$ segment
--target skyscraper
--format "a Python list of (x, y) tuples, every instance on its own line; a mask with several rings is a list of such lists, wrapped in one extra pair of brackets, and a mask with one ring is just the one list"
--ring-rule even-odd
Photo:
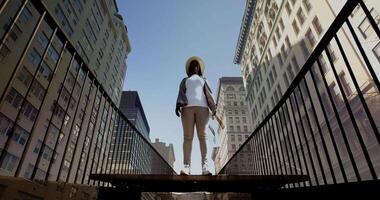
[(0, 63), (1, 67), (0, 80), (0, 174), (30, 179), (60, 181), (74, 183), (89, 183), (89, 173), (109, 171), (108, 152), (110, 152), (110, 139), (116, 119), (126, 120), (119, 112), (117, 107), (120, 97), (120, 93), (126, 70), (126, 57), (131, 50), (126, 29), (115, 2), (111, 0), (61, 1), (35, 0), (26, 1), (14, 0), (2, 0), (0, 6)]
[(150, 140), (149, 135), (150, 129), (140, 98), (137, 91), (123, 91), (122, 93), (121, 100), (119, 106), (120, 111), (125, 115), (128, 119), (140, 132), (149, 142)]
[[(362, 7), (358, 6), (351, 14), (349, 18), (321, 54), (308, 73), (293, 91), (297, 91), (298, 96), (294, 94), (296, 100), (305, 97), (304, 110), (300, 115), (296, 127), (307, 121), (311, 121), (309, 129), (311, 136), (297, 146), (297, 150), (312, 140), (319, 133), (321, 138), (314, 142), (314, 149), (319, 148), (344, 157), (342, 166), (350, 178), (354, 178), (354, 171), (349, 163), (350, 159), (356, 159), (360, 163), (366, 162), (359, 146), (364, 146), (369, 155), (373, 156), (376, 161), (374, 170), (380, 170), (379, 155), (380, 147), (363, 108), (359, 103), (359, 92), (374, 116), (375, 123), (379, 123), (379, 93), (374, 83), (374, 78), (369, 72), (367, 61), (373, 66), (379, 66), (380, 40), (370, 25)], [(334, 1), (288, 0), (269, 1), (257, 0), (248, 0), (241, 27), (234, 60), (241, 68), (254, 128), (258, 126), (280, 100), (285, 93), (307, 59), (347, 1), (338, 0)], [(380, 25), (380, 2), (373, 0), (364, 1), (376, 23)], [(337, 159), (322, 156), (321, 162), (330, 162), (333, 169), (339, 168)], [(339, 145), (335, 148), (330, 144), (324, 144), (324, 137), (328, 137), (328, 133), (334, 134), (333, 140)], [(367, 168), (362, 167), (355, 172), (367, 178), (371, 175)], [(345, 144), (351, 144), (354, 157), (350, 158), (343, 148)], [(337, 109), (337, 114), (342, 120), (343, 128), (339, 128), (336, 117), (329, 113), (335, 113), (333, 107)], [(330, 115), (325, 117), (322, 112), (314, 112), (312, 106), (325, 109), (323, 110)], [(359, 49), (358, 42), (369, 60), (365, 61)], [(309, 89), (306, 84), (312, 85), (313, 80), (318, 87)], [(359, 90), (357, 90), (351, 73), (355, 75)], [(348, 110), (355, 119), (355, 124), (350, 120)], [(311, 72), (317, 74), (314, 81), (311, 77)], [(328, 121), (334, 125), (328, 127), (324, 121)], [(379, 69), (375, 69), (376, 76), (380, 76)], [(352, 66), (350, 72), (347, 66), (346, 61)], [(363, 138), (361, 144), (357, 141), (357, 137)], [(347, 60), (343, 58), (343, 53), (348, 56)], [(327, 171), (327, 164), (321, 169)], [(355, 36), (360, 41), (355, 43)], [(339, 41), (342, 48), (339, 48), (337, 37)], [(355, 132), (354, 125), (359, 131)], [(316, 177), (323, 177), (320, 173)], [(316, 91), (321, 92), (317, 96)], [(345, 105), (346, 100), (349, 106)], [(285, 141), (286, 137), (280, 140)], [(329, 89), (320, 89), (325, 87)]]
[[(246, 7), (235, 52), (234, 63), (241, 67), (244, 85), (246, 89), (251, 116), (256, 127), (280, 99), (318, 42), (346, 1), (342, 0), (334, 1), (288, 0), (269, 1), (259, 0), (247, 0)], [(359, 6), (351, 16), (351, 20), (366, 50), (370, 60), (375, 64), (379, 64), (380, 41), (369, 25), (368, 19), (364, 18), (363, 11)], [(359, 74), (363, 74), (362, 80), (368, 79), (367, 73), (359, 54), (352, 44), (352, 36), (346, 33), (344, 26), (338, 36), (342, 38), (342, 44), (357, 66), (354, 70)], [(378, 25), (380, 24), (380, 3), (375, 0), (367, 0), (366, 3)], [(327, 66), (328, 61), (327, 56), (323, 54), (320, 58), (321, 65), (325, 68), (327, 81), (332, 85), (331, 71)], [(336, 44), (331, 44), (328, 48), (333, 56), (334, 62), (343, 62), (339, 57), (339, 50)], [(338, 68), (338, 73), (346, 80), (348, 72)], [(347, 87), (353, 87), (348, 80)]]
[[(248, 106), (245, 98), (246, 94), (241, 77), (223, 77), (219, 79), (217, 98), (217, 115), (222, 117), (225, 124), (225, 130), (219, 127), (217, 131), (217, 139), (220, 147), (214, 149), (213, 156), (216, 173), (220, 170), (249, 136), (252, 130), (252, 124), (250, 116), (248, 112)], [(244, 166), (244, 160), (240, 165)]]

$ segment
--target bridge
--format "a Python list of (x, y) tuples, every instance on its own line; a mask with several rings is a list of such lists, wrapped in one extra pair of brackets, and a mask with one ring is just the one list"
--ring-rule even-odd
[[(347, 2), (315, 48), (283, 96), (277, 104), (255, 129), (251, 135), (226, 164), (216, 176), (178, 176), (162, 159), (156, 162), (158, 169), (150, 169), (138, 151), (133, 151), (133, 144), (126, 147), (132, 149), (128, 156), (124, 163), (117, 163), (125, 170), (102, 173), (93, 173), (89, 177), (101, 185), (99, 199), (129, 195), (138, 199), (141, 192), (191, 192), (198, 191), (221, 192), (240, 192), (252, 194), (252, 198), (269, 197), (306, 198), (304, 197), (326, 198), (334, 192), (339, 192), (341, 196), (351, 198), (380, 193), (379, 173), (380, 175), (379, 149), (380, 145), (379, 120), (374, 117), (377, 105), (371, 104), (371, 100), (379, 98), (380, 84), (375, 66), (369, 61), (367, 53), (364, 49), (350, 21), (350, 15), (355, 8), (362, 9), (367, 17), (371, 27), (380, 39), (380, 32), (376, 22), (362, 0), (352, 0)], [(359, 52), (370, 78), (367, 82), (366, 87), (359, 86), (360, 76), (353, 72), (353, 66), (340, 41), (338, 31), (344, 29), (350, 34)], [(349, 98), (342, 79), (338, 75), (334, 61), (333, 56), (343, 60), (344, 67), (355, 88), (354, 95)], [(321, 55), (325, 55), (332, 70), (334, 79), (341, 96), (337, 98), (324, 76), (324, 67), (320, 59)], [(333, 44), (337, 45), (339, 50), (333, 54), (328, 47)], [(363, 119), (359, 119), (358, 109), (365, 121), (367, 136), (363, 129)], [(146, 145), (146, 140), (141, 140), (137, 145), (142, 144)], [(149, 146), (146, 152), (155, 152)]]

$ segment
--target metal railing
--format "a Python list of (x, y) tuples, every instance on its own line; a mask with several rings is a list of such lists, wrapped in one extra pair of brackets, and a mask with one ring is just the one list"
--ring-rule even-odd
[[(297, 184), (292, 184), (285, 187), (303, 187), (378, 180), (380, 172), (380, 136), (379, 132), (380, 120), (379, 111), (380, 99), (379, 92), (380, 88), (378, 67), (380, 61), (370, 58), (373, 54), (372, 49), (365, 48), (359, 38), (358, 29), (353, 28), (351, 15), (355, 8), (363, 11), (369, 23), (368, 28), (372, 29), (375, 40), (379, 42), (380, 32), (377, 23), (362, 0), (348, 0), (344, 6), (316, 46), (283, 96), (270, 112), (256, 128), (250, 136), (220, 171), (219, 174), (237, 174), (278, 175), (309, 175), (310, 181)], [(322, 58), (327, 58), (327, 62), (322, 62)]]

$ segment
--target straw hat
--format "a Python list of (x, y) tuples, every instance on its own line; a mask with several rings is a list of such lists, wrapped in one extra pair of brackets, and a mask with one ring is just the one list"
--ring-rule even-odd
[(193, 56), (189, 58), (186, 62), (186, 72), (189, 76), (189, 71), (190, 63), (194, 60), (196, 60), (199, 64), (202, 76), (204, 73), (204, 63), (202, 59), (200, 57), (196, 56)]

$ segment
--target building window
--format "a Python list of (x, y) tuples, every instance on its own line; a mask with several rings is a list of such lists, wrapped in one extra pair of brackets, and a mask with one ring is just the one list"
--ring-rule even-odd
[(282, 45), (281, 50), (280, 48), (282, 60), (281, 62), (283, 63), (281, 65), (284, 63), (287, 57), (287, 54), (285, 49), (285, 45)]
[(293, 66), (296, 72), (299, 72), (300, 68), (300, 67), (295, 56), (293, 56), (291, 60)]
[(6, 101), (10, 104), (15, 108), (18, 109), (23, 99), (23, 96), (19, 93), (12, 87), (8, 94), (6, 98)]
[(246, 117), (242, 117), (242, 121), (243, 123), (247, 123)]
[(313, 25), (315, 30), (316, 31), (319, 36), (323, 31), (322, 27), (317, 17), (315, 17), (312, 22)]
[(277, 43), (275, 35), (273, 35), (273, 40), (274, 46), (277, 46)]
[(304, 40), (303, 39), (300, 43), (300, 47), (302, 52), (303, 52), (305, 59), (307, 59), (309, 55), (309, 49), (308, 49)]
[(35, 154), (38, 154), (42, 145), (42, 141), (40, 140), (38, 140), (36, 145), (33, 151)]
[(295, 75), (293, 71), (293, 69), (290, 63), (287, 68), (288, 73), (289, 75), (289, 79), (292, 80), (294, 79)]
[(47, 53), (53, 61), (54, 63), (58, 63), (57, 62), (59, 58), (59, 54), (58, 53), (53, 46), (50, 46)]
[(238, 135), (238, 141), (241, 142), (242, 140), (242, 135)]
[(18, 38), (18, 36), (22, 34), (22, 32), (18, 25), (16, 24), (15, 24), (11, 32), (10, 31), (10, 36), (13, 41), (16, 42)]
[(71, 117), (67, 114), (65, 116), (63, 125), (66, 126), (67, 126), (68, 123)]
[(239, 117), (235, 117), (235, 123), (240, 123), (240, 121)]
[(40, 45), (45, 49), (48, 44), (49, 40), (48, 42), (48, 37), (46, 36), (44, 32), (40, 32), (40, 34), (39, 34), (37, 39)]
[[(365, 39), (369, 37), (374, 31), (374, 30), (367, 17), (360, 23), (359, 28), (359, 29)], [(370, 12), (376, 23), (379, 27), (380, 21), (380, 17), (376, 10), (373, 7)]]
[(286, 88), (288, 88), (289, 84), (289, 80), (286, 74), (286, 72), (284, 72), (283, 76), (283, 80), (284, 78)]
[(237, 126), (237, 131), (240, 132), (241, 130), (240, 126)]
[(21, 14), (20, 15), (19, 19), (21, 20), (19, 21), (26, 24), (32, 17), (33, 16), (31, 12), (28, 8), (28, 7), (25, 6)]
[(320, 55), (319, 59), (318, 57), (319, 61), (319, 62), (321, 66), (323, 74), (329, 71), (330, 69), (327, 64), (323, 56), (324, 55)]
[(70, 98), (70, 94), (69, 93), (65, 87), (62, 88), (61, 97), (62, 101), (63, 99), (64, 105), (65, 106), (67, 106), (68, 103)]
[(279, 28), (276, 28), (276, 31), (275, 31), (277, 39), (280, 40), (281, 36), (280, 33)]
[(231, 123), (232, 125), (233, 121), (233, 117), (229, 117), (228, 119), (228, 123)]
[(69, 161), (65, 159), (64, 162), (64, 164), (62, 170), (67, 172), (69, 169), (71, 164), (70, 161)]
[(316, 44), (316, 40), (313, 33), (312, 33), (311, 29), (307, 29), (309, 30), (306, 32), (306, 38), (307, 38), (310, 45), (312, 47)]
[(1, 113), (0, 114), (0, 133), (8, 136), (11, 132), (11, 130), (13, 126), (13, 121), (12, 121), (6, 117), (6, 116)]
[(236, 150), (236, 145), (234, 144), (232, 144), (232, 150), (236, 151), (234, 150)]
[(291, 14), (291, 8), (289, 2), (287, 2), (285, 6), (288, 16), (292, 15)]
[(346, 96), (350, 96), (353, 93), (349, 83), (345, 74), (343, 70), (339, 75), (339, 78), (341, 82), (343, 87), (346, 94)]
[(246, 126), (244, 126), (244, 132), (248, 132), (248, 127)]
[(337, 57), (334, 50), (331, 48), (331, 43), (329, 43), (327, 47), (332, 61), (335, 62), (337, 59)]
[(63, 108), (61, 106), (57, 105), (55, 111), (54, 110), (54, 115), (56, 115), (60, 121), (62, 121), (64, 117), (65, 112)]
[(375, 56), (378, 60), (380, 63), (380, 42), (372, 49), (374, 50), (372, 50)]
[(231, 142), (235, 142), (235, 135), (231, 135)]
[(235, 115), (238, 115), (239, 114), (238, 110), (235, 110)]
[(309, 13), (312, 8), (311, 4), (310, 4), (309, 0), (303, 0), (302, 3), (307, 11)]
[(302, 10), (302, 8), (300, 8), (297, 12), (297, 17), (300, 23), (300, 26), (302, 26), (305, 21), (305, 16)]
[(3, 61), (6, 57), (11, 51), (6, 44), (3, 44), (1, 48), (0, 49), (0, 61)]
[(42, 101), (44, 97), (46, 91), (44, 87), (43, 87), (36, 79), (33, 83), (31, 90), (35, 97), (39, 98), (38, 99)]
[(43, 151), (42, 158), (50, 162), (51, 158), (53, 154), (53, 151), (49, 146), (45, 145)]
[(286, 37), (285, 40), (286, 48), (288, 52), (288, 54), (289, 54), (292, 47), (290, 41), (288, 37)]
[(23, 108), (23, 112), (24, 116), (31, 120), (32, 121), (34, 121), (37, 116), (38, 111), (32, 104), (27, 101), (26, 101)]
[(282, 19), (280, 19), (279, 22), (280, 29), (283, 31), (285, 27)]
[(22, 82), (24, 86), (29, 87), (29, 86), (31, 83), (33, 77), (31, 73), (27, 70), (25, 66), (24, 65), (20, 71), (17, 76), (18, 80)]
[(234, 130), (233, 126), (230, 126), (229, 129), (230, 131), (234, 131)]
[(61, 134), (60, 132), (59, 137), (58, 143), (61, 143), (63, 138), (64, 138), (65, 135), (62, 133)]
[(19, 159), (18, 157), (13, 155), (14, 154), (11, 154), (6, 151), (5, 150), (5, 155), (2, 163), (1, 164), (1, 168), (6, 170), (10, 172), (12, 172), (16, 165)]
[(41, 61), (41, 57), (39, 53), (38, 53), (36, 49), (33, 48), (30, 53), (29, 52), (28, 58), (31, 64), (35, 67), (37, 67), (40, 61)]
[(235, 99), (235, 94), (227, 94), (227, 99)]
[(40, 74), (48, 81), (50, 81), (52, 77), (52, 72), (50, 68), (46, 62), (44, 61), (43, 61), (40, 68), (39, 69)]
[(73, 34), (73, 30), (70, 25), (67, 19), (60, 6), (59, 5), (58, 3), (57, 5), (54, 11), (55, 11), (55, 13), (57, 17), (58, 21), (60, 21), (60, 22), (63, 27), (65, 32), (70, 36)]
[(294, 20), (292, 24), (293, 29), (296, 35), (298, 35), (298, 34), (300, 30), (297, 24), (296, 20)]
[(54, 142), (57, 136), (58, 136), (59, 130), (55, 125), (51, 124), (50, 125), (49, 129), (48, 134), (50, 138), (54, 138)]

